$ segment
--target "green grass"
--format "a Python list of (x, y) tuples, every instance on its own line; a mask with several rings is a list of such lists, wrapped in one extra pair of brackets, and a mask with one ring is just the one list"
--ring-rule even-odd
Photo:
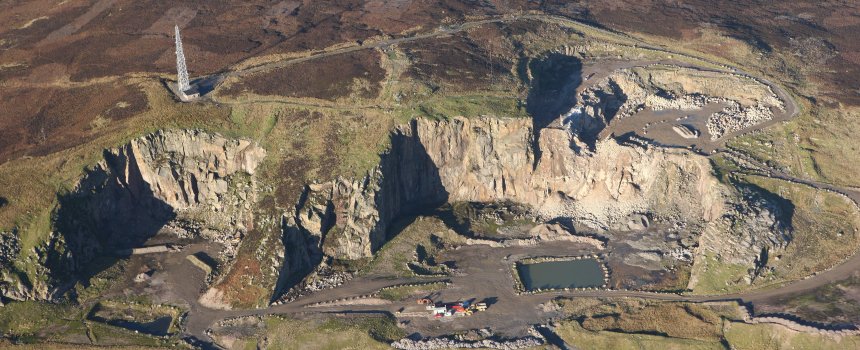
[[(265, 330), (261, 336), (265, 337), (269, 348), (286, 350), (293, 349), (323, 350), (348, 349), (390, 349), (389, 342), (405, 337), (405, 332), (398, 328), (394, 319), (383, 317), (348, 319), (319, 319), (305, 320), (287, 319), (276, 317), (267, 317), (265, 321)], [(241, 340), (246, 348), (252, 343), (256, 343), (258, 339), (248, 337)]]
[(730, 177), (732, 172), (740, 170), (736, 164), (721, 154), (717, 155), (709, 158), (712, 166), (713, 172), (719, 181), (725, 185), (732, 186)]
[[(184, 347), (180, 339), (173, 337), (165, 339), (136, 333), (126, 329), (88, 320), (86, 318), (89, 311), (79, 306), (63, 304), (51, 304), (29, 301), (23, 302), (12, 302), (0, 308), (0, 333), (7, 338), (20, 343), (30, 343), (59, 342), (71, 344), (98, 345), (121, 345), (174, 347), (179, 346)], [(133, 305), (137, 313), (165, 312), (175, 316), (178, 312), (175, 308), (167, 306), (151, 309), (145, 305)], [(115, 307), (121, 305), (114, 302), (108, 303)], [(174, 324), (172, 328), (175, 333), (178, 325)]]
[(38, 339), (44, 330), (53, 327), (65, 327), (73, 329), (79, 329), (83, 327), (83, 313), (78, 309), (73, 306), (26, 301), (27, 302), (12, 302), (0, 308), (0, 333), (10, 336), (21, 337), (31, 336)]
[(663, 302), (632, 298), (562, 298), (555, 301), (567, 317), (577, 321), (579, 326), (585, 330), (593, 332), (610, 331), (629, 333), (662, 335), (672, 338), (708, 341), (718, 341), (721, 337), (722, 317), (726, 316), (725, 311), (716, 306), (691, 303), (673, 302)]
[(800, 350), (831, 350), (854, 349), (860, 348), (860, 336), (850, 336), (836, 337), (807, 333), (795, 332), (779, 325), (763, 324), (752, 325), (743, 323), (733, 322), (726, 328), (725, 337), (734, 350), (781, 350), (785, 349)]
[(798, 177), (811, 179), (830, 183), (858, 187), (860, 183), (855, 175), (860, 169), (860, 159), (857, 155), (860, 148), (853, 143), (845, 140), (851, 140), (860, 130), (854, 121), (860, 116), (860, 108), (845, 107), (838, 109), (812, 105), (791, 121), (760, 133), (742, 137), (731, 141), (731, 146)]
[(112, 263), (104, 269), (93, 276), (87, 281), (78, 282), (75, 286), (75, 292), (77, 295), (77, 302), (81, 304), (87, 304), (92, 302), (101, 300), (106, 292), (113, 286), (114, 282), (122, 278), (129, 260), (121, 259), (116, 261), (107, 258), (108, 262), (102, 264)]
[(574, 298), (557, 300), (568, 320), (562, 322), (556, 329), (557, 334), (569, 344), (581, 349), (717, 349), (758, 350), (853, 349), (860, 348), (860, 336), (850, 336), (838, 337), (793, 331), (785, 327), (771, 324), (747, 324), (739, 321), (738, 305), (734, 303), (713, 303), (703, 304), (664, 302), (622, 298), (616, 299)]
[(89, 314), (91, 319), (96, 320), (101, 319), (109, 321), (125, 321), (139, 323), (147, 323), (168, 315), (172, 320), (167, 330), (167, 334), (173, 334), (179, 331), (178, 319), (181, 312), (179, 308), (167, 305), (157, 305), (147, 302), (107, 300), (98, 302)]
[(451, 95), (447, 96), (441, 95), (433, 95), (411, 104), (402, 113), (406, 114), (408, 119), (421, 116), (436, 119), (450, 119), (456, 117), (474, 117), (485, 116), (529, 118), (524, 107), (518, 98), (511, 97), (475, 94), (477, 95)]
[(674, 338), (654, 335), (640, 334), (628, 334), (609, 331), (589, 331), (583, 328), (575, 321), (564, 321), (556, 330), (559, 336), (567, 343), (583, 350), (600, 350), (604, 349), (625, 350), (646, 350), (650, 349), (657, 350), (720, 350), (725, 349), (718, 340), (705, 341)]
[(693, 266), (691, 274), (696, 281), (692, 288), (693, 294), (718, 294), (729, 293), (739, 291), (748, 287), (743, 281), (743, 276), (747, 275), (749, 267), (738, 264), (729, 263), (717, 258), (713, 253), (706, 253), (697, 259)]
[[(445, 208), (450, 211), (456, 224), (474, 235), (491, 238), (515, 238), (503, 235), (499, 230), (512, 229), (519, 231), (526, 232), (537, 224), (528, 213), (532, 210), (528, 205), (509, 202), (496, 202), (488, 204), (480, 204), (465, 202), (457, 202), (450, 205), (449, 209)], [(495, 218), (500, 218), (500, 222)]]
[(771, 255), (781, 256), (778, 261), (772, 257), (767, 265), (775, 268), (773, 276), (766, 276), (760, 283), (769, 283), (804, 278), (816, 272), (830, 268), (855, 253), (856, 247), (860, 246), (860, 235), (855, 228), (860, 227), (860, 213), (853, 202), (838, 195), (804, 185), (795, 184), (775, 179), (755, 176), (746, 176), (744, 180), (761, 187), (790, 201), (794, 206), (792, 224), (794, 231), (791, 243), (782, 251), (774, 251)]
[(452, 231), (440, 220), (434, 217), (417, 217), (414, 222), (403, 222), (395, 223), (402, 225), (409, 224), (387, 242), (374, 256), (366, 268), (359, 272), (363, 275), (377, 275), (395, 277), (410, 277), (414, 275), (408, 264), (415, 261), (413, 257), (420, 245), (429, 257), (438, 252), (438, 244), (462, 243), (466, 239)]
[(379, 297), (383, 299), (394, 301), (401, 301), (411, 296), (415, 296), (420, 293), (423, 294), (427, 294), (447, 288), (445, 284), (440, 282), (431, 284), (415, 286), (403, 286), (385, 289), (379, 292)]

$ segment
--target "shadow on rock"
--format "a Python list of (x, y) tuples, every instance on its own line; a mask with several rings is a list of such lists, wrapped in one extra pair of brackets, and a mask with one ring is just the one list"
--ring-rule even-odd
[[(395, 130), (391, 135), (391, 146), (388, 152), (382, 154), (378, 171), (372, 171), (361, 180), (336, 179), (330, 183), (307, 186), (296, 207), (296, 212), (283, 219), (285, 258), (280, 271), (278, 287), (273, 295), (272, 301), (284, 297), (283, 293), (294, 294), (309, 274), (319, 269), (320, 263), (331, 261), (336, 254), (328, 250), (341, 246), (334, 243), (365, 235), (369, 237), (369, 251), (375, 252), (409, 225), (417, 214), (431, 212), (448, 201), (448, 193), (442, 183), (439, 170), (420, 141), (417, 124), (414, 120), (406, 129)], [(337, 261), (341, 265), (350, 265), (348, 261)], [(358, 244), (350, 249), (366, 248)], [(356, 231), (361, 227), (369, 227), (368, 230)]]
[[(46, 265), (51, 268), (55, 287), (71, 282), (79, 282), (88, 287), (90, 278), (113, 265), (121, 258), (118, 252), (141, 246), (175, 216), (173, 208), (161, 200), (155, 197), (147, 182), (143, 181), (134, 157), (121, 157), (106, 151), (104, 164), (87, 171), (77, 190), (59, 196), (59, 206), (55, 217), (57, 234), (48, 243), (55, 249), (49, 249)], [(122, 178), (115, 174), (126, 174)]]
[(540, 158), (539, 148), (537, 144), (541, 131), (560, 116), (569, 111), (577, 102), (574, 95), (576, 88), (582, 84), (582, 62), (578, 58), (558, 53), (550, 53), (544, 57), (526, 62), (524, 67), (520, 67), (520, 74), (525, 74), (522, 78), (530, 83), (530, 90), (527, 98), (526, 111), (533, 118), (535, 165)]

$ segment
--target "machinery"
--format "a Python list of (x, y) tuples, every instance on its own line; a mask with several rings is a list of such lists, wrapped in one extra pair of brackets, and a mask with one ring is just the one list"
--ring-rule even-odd
[(487, 310), (487, 304), (483, 302), (473, 304), (469, 301), (460, 302), (451, 304), (439, 303), (434, 303), (429, 299), (425, 298), (416, 300), (418, 304), (427, 304), (426, 308), (434, 318), (440, 318), (454, 316), (469, 316), (476, 312), (482, 312)]

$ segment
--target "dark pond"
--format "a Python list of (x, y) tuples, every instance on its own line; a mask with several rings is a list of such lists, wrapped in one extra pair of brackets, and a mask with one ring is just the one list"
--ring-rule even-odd
[(578, 260), (543, 262), (528, 264), (517, 264), (517, 269), (521, 280), (526, 290), (545, 289), (580, 288), (587, 287), (601, 287), (604, 283), (604, 275), (600, 263), (594, 259), (582, 259)]

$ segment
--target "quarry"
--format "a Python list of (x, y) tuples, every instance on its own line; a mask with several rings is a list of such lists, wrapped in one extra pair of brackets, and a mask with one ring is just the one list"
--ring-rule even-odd
[[(739, 152), (735, 140), (757, 137), (796, 118), (802, 109), (786, 87), (723, 62), (664, 49), (630, 37), (555, 16), (528, 13), (467, 21), (401, 37), (381, 37), (298, 56), (260, 56), (190, 82), (178, 26), (172, 25), (177, 77), (141, 78), (151, 117), (131, 131), (80, 147), (83, 157), (66, 157), (83, 169), (47, 195), (51, 209), (10, 227), (0, 226), (0, 299), (8, 308), (50, 304), (84, 314), (81, 325), (151, 336), (156, 346), (212, 349), (272, 345), (266, 335), (277, 329), (329, 335), (342, 348), (353, 338), (400, 349), (572, 347), (569, 339), (630, 328), (626, 322), (651, 312), (720, 331), (714, 334), (674, 336), (675, 329), (634, 329), (631, 334), (729, 344), (726, 329), (778, 325), (798, 332), (854, 339), (860, 320), (836, 319), (813, 320), (778, 313), (772, 303), (845, 279), (860, 262), (856, 254), (859, 194), (852, 188), (805, 178)], [(344, 70), (344, 75), (286, 93), (268, 73), (304, 74), (298, 67), (318, 61)], [(438, 47), (469, 53), (457, 75), (444, 70), (446, 56), (434, 56)], [(810, 259), (827, 249), (828, 259)], [(832, 242), (816, 234), (826, 229)], [(827, 218), (813, 221), (810, 211)]]

